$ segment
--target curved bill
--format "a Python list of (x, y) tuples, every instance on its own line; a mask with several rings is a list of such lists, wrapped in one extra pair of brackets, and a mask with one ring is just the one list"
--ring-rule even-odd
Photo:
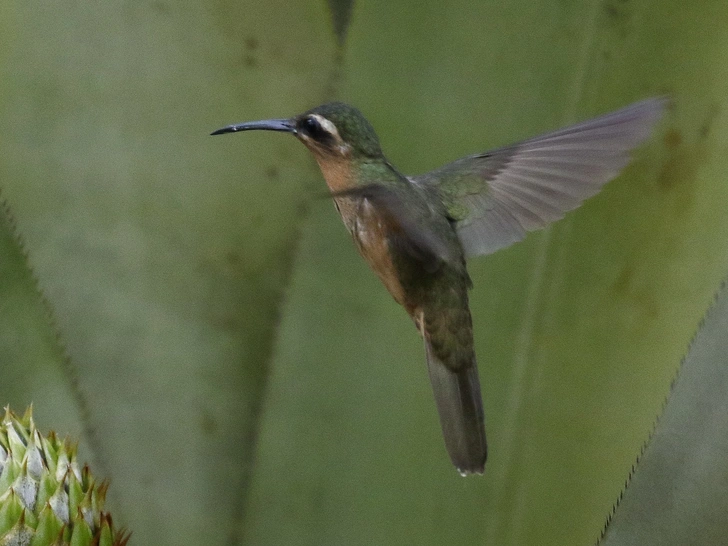
[(296, 133), (295, 127), (291, 120), (287, 119), (272, 119), (270, 120), (265, 120), (248, 122), (226, 126), (211, 133), (211, 135), (216, 135), (235, 132), (251, 130), (263, 130), (278, 131)]

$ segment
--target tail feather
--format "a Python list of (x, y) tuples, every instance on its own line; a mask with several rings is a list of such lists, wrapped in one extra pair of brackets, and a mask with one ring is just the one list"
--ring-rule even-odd
[(429, 374), (447, 450), (454, 465), (463, 476), (472, 473), (482, 474), (487, 456), (487, 445), (484, 426), (484, 419), (478, 372), (474, 356), (471, 365), (457, 370), (450, 369), (435, 355), (429, 342), (425, 336), (426, 356)]

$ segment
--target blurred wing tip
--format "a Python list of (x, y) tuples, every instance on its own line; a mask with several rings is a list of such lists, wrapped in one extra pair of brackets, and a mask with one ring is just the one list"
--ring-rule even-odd
[(660, 105), (661, 108), (671, 108), (674, 102), (672, 96), (668, 93), (663, 94), (655, 96), (651, 98), (645, 100), (650, 100)]
[(643, 112), (644, 118), (648, 119), (651, 124), (656, 124), (663, 116), (666, 110), (669, 110), (673, 105), (673, 101), (670, 95), (661, 95), (642, 100), (634, 104), (632, 108), (638, 109)]
[(629, 149), (635, 148), (651, 137), (657, 124), (661, 121), (666, 111), (672, 107), (673, 102), (669, 95), (650, 97), (626, 107), (621, 111), (633, 118), (631, 123), (632, 131), (632, 138), (625, 141)]

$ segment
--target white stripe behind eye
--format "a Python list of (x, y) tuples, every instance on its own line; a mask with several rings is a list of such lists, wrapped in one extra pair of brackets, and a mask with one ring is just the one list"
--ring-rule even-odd
[(324, 131), (330, 134), (331, 136), (337, 144), (335, 148), (341, 155), (347, 155), (350, 151), (350, 146), (343, 141), (334, 123), (319, 114), (312, 114), (312, 117), (318, 121)]
[(332, 135), (337, 141), (341, 141), (341, 139), (337, 129), (333, 122), (322, 116), (317, 114), (313, 114), (312, 117), (316, 119), (319, 123), (323, 129), (325, 131)]

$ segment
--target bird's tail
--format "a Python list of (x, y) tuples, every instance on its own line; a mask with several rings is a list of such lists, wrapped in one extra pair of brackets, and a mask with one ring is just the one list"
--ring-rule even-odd
[(424, 336), (428, 370), (447, 450), (454, 465), (462, 475), (473, 473), (483, 474), (487, 454), (487, 445), (484, 426), (484, 417), (478, 372), (474, 352), (471, 361), (471, 365), (463, 366), (456, 370), (450, 368), (437, 357), (432, 348), (428, 336)]

